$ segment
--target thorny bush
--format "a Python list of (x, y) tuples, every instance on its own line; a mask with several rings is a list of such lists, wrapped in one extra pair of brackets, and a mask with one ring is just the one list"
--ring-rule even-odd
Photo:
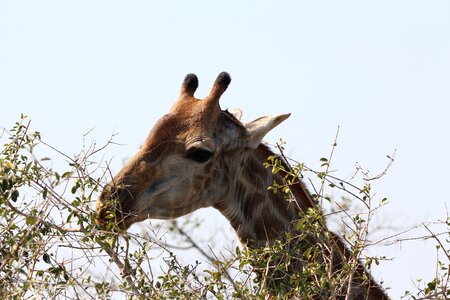
[[(3, 144), (0, 154), (0, 299), (36, 298), (41, 299), (108, 299), (112, 298), (131, 299), (262, 299), (267, 296), (266, 286), (275, 287), (286, 300), (295, 295), (308, 300), (316, 295), (330, 300), (338, 293), (342, 293), (342, 285), (353, 272), (352, 266), (362, 259), (368, 270), (374, 264), (379, 264), (383, 257), (367, 257), (364, 250), (371, 245), (368, 235), (374, 212), (387, 203), (386, 198), (375, 198), (371, 188), (371, 179), (360, 169), (364, 179), (361, 186), (333, 177), (329, 168), (336, 141), (328, 158), (321, 158), (321, 171), (314, 171), (297, 162), (285, 158), (290, 164), (290, 170), (285, 170), (278, 157), (270, 157), (264, 165), (274, 172), (288, 171), (285, 184), (267, 187), (275, 192), (291, 195), (289, 186), (297, 180), (305, 180), (305, 173), (317, 179), (311, 188), (314, 200), (321, 206), (327, 206), (327, 214), (318, 209), (305, 212), (296, 226), (305, 234), (300, 236), (289, 234), (273, 245), (253, 250), (238, 247), (227, 256), (212, 255), (175, 221), (161, 224), (138, 233), (129, 233), (118, 230), (112, 221), (105, 225), (95, 225), (94, 202), (110, 176), (108, 164), (93, 162), (112, 141), (107, 141), (104, 146), (96, 148), (94, 144), (84, 148), (78, 156), (70, 157), (42, 141), (40, 133), (31, 130), (29, 118), (22, 116), (11, 130), (3, 130), (0, 137)], [(334, 237), (323, 231), (326, 215), (338, 216), (344, 230), (340, 234), (354, 251), (340, 274), (331, 274), (326, 258), (327, 247), (301, 243), (302, 247), (292, 248), (291, 239), (307, 239), (309, 235), (318, 235), (329, 240), (323, 245), (330, 245)], [(445, 237), (430, 231), (429, 238), (435, 239), (438, 252), (446, 254), (437, 260), (438, 269), (434, 279), (418, 282), (417, 291), (406, 291), (404, 297), (414, 299), (446, 299), (450, 294), (448, 287), (449, 271), (449, 249), (445, 239), (450, 238), (448, 229)], [(196, 261), (183, 265), (175, 253), (177, 241), (189, 248), (194, 248), (203, 256), (204, 262)], [(300, 256), (305, 262), (301, 273), (290, 274), (289, 269)], [(63, 160), (66, 168), (63, 172), (52, 169), (53, 160)], [(331, 190), (339, 190), (343, 197), (338, 202), (328, 196)], [(54, 153), (54, 158), (36, 156), (39, 152)], [(283, 157), (284, 151), (282, 142), (278, 147)], [(110, 221), (115, 219), (114, 212), (110, 212)]]

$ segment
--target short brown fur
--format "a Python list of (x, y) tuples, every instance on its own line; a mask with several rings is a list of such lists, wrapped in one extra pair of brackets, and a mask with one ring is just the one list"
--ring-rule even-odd
[[(229, 220), (243, 244), (252, 247), (258, 247), (282, 238), (285, 231), (295, 232), (295, 225), (300, 215), (315, 205), (303, 184), (299, 182), (290, 187), (295, 199), (289, 202), (284, 199), (281, 193), (274, 193), (266, 188), (274, 182), (282, 183), (281, 177), (287, 174), (282, 172), (275, 175), (269, 170), (263, 167), (263, 162), (274, 153), (260, 142), (266, 133), (290, 116), (284, 115), (260, 118), (248, 123), (243, 123), (239, 120), (241, 113), (231, 113), (220, 109), (219, 98), (226, 90), (231, 79), (227, 73), (220, 73), (209, 95), (202, 100), (193, 97), (199, 81), (194, 74), (188, 74), (183, 83), (179, 98), (169, 113), (160, 119), (153, 128), (139, 152), (129, 161), (104, 190), (97, 203), (98, 223), (104, 223), (107, 210), (116, 209), (117, 222), (120, 227), (127, 228), (133, 224), (148, 218), (170, 219), (185, 215), (199, 208), (211, 206), (216, 208)], [(360, 263), (357, 278), (366, 275), (370, 279), (365, 282), (357, 282), (361, 287), (355, 286), (349, 299), (388, 299), (382, 288), (376, 284)], [(332, 235), (336, 253), (332, 253), (333, 257), (348, 257), (350, 252), (336, 235)], [(113, 199), (118, 199), (119, 205), (115, 208), (110, 208)], [(309, 243), (322, 243), (317, 238), (309, 237)], [(338, 270), (341, 265), (341, 259), (337, 259), (335, 266)], [(289, 172), (288, 165), (284, 163), (285, 169)]]

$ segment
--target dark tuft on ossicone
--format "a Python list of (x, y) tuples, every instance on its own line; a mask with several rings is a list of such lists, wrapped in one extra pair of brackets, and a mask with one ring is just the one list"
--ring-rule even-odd
[(221, 72), (218, 76), (215, 83), (226, 88), (227, 88), (231, 81), (231, 79), (230, 75), (226, 72)]
[(220, 97), (226, 90), (231, 81), (231, 79), (230, 75), (226, 72), (221, 72), (218, 76), (208, 97), (208, 98), (213, 100), (218, 101)]
[(193, 95), (198, 87), (199, 83), (198, 84), (198, 79), (196, 75), (192, 73), (188, 73), (190, 74), (187, 74), (183, 82), (184, 89), (188, 94)]

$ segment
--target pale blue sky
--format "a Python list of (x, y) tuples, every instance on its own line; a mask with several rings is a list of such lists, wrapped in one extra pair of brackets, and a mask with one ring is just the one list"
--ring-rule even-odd
[[(386, 155), (397, 149), (397, 160), (387, 176), (374, 186), (380, 195), (387, 196), (392, 203), (381, 213), (384, 225), (403, 229), (422, 220), (445, 219), (445, 204), (449, 203), (447, 188), (450, 182), (450, 1), (259, 1), (74, 1), (0, 1), (0, 127), (10, 128), (21, 112), (30, 115), (34, 128), (41, 131), (46, 141), (72, 155), (80, 151), (83, 133), (94, 127), (92, 138), (102, 141), (113, 132), (119, 132), (116, 141), (126, 145), (108, 148), (106, 155), (115, 158), (111, 167), (117, 172), (125, 158), (134, 154), (156, 120), (167, 111), (177, 96), (185, 73), (195, 72), (201, 83), (196, 96), (205, 96), (219, 71), (228, 71), (234, 79), (221, 101), (223, 108), (243, 108), (245, 121), (267, 114), (291, 112), (293, 116), (267, 137), (273, 143), (281, 137), (288, 141), (287, 151), (291, 157), (316, 167), (320, 157), (328, 154), (338, 124), (342, 127), (333, 167), (339, 176), (350, 177), (356, 160), (375, 173), (382, 170), (387, 162)], [(377, 278), (383, 278), (395, 298), (412, 286), (411, 280), (420, 277), (431, 278), (434, 271), (434, 242), (377, 248), (373, 252), (397, 257), (393, 262), (386, 262), (375, 271)]]

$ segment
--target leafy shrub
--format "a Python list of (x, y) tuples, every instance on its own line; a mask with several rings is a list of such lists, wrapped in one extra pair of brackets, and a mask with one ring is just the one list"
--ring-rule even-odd
[[(361, 186), (333, 177), (329, 170), (333, 150), (329, 157), (320, 159), (322, 170), (314, 172), (300, 163), (285, 159), (292, 166), (286, 171), (278, 157), (270, 157), (265, 166), (275, 172), (286, 172), (285, 184), (267, 187), (275, 192), (290, 194), (289, 186), (307, 173), (318, 178), (318, 184), (312, 186), (314, 199), (319, 205), (328, 207), (326, 214), (318, 209), (305, 212), (297, 226), (305, 234), (297, 235), (287, 233), (285, 237), (273, 245), (251, 250), (238, 247), (227, 257), (210, 256), (176, 221), (161, 224), (152, 231), (145, 230), (140, 233), (126, 233), (115, 227), (113, 221), (106, 226), (96, 224), (94, 203), (110, 176), (109, 167), (93, 162), (112, 141), (108, 141), (101, 147), (89, 146), (73, 158), (42, 142), (40, 132), (31, 131), (29, 118), (23, 115), (10, 131), (4, 131), (1, 138), (5, 143), (0, 153), (0, 297), (6, 299), (21, 299), (35, 296), (46, 299), (84, 298), (101, 299), (120, 298), (141, 299), (233, 299), (263, 299), (273, 290), (282, 298), (289, 299), (295, 296), (310, 300), (314, 295), (323, 299), (332, 299), (346, 293), (346, 283), (355, 273), (361, 259), (369, 270), (373, 264), (379, 264), (383, 257), (367, 257), (364, 250), (372, 244), (368, 237), (374, 212), (387, 203), (387, 199), (375, 197), (371, 189), (370, 181), (380, 178), (369, 178), (366, 173), (361, 172), (365, 178)], [(448, 268), (449, 252), (445, 238), (449, 239), (448, 232), (441, 236), (429, 231), (429, 238), (435, 239), (439, 253), (445, 253), (444, 258), (438, 257), (436, 277), (428, 281), (419, 281), (417, 292), (405, 292), (405, 298), (420, 299), (445, 299), (449, 295), (448, 282)], [(324, 229), (327, 214), (332, 215), (345, 227), (340, 236), (353, 250), (352, 254), (343, 256), (343, 272), (333, 272), (333, 262), (327, 258), (335, 245), (337, 237)], [(209, 263), (206, 267), (199, 260), (185, 266), (174, 253), (173, 243), (166, 242), (178, 240), (199, 251)], [(65, 161), (66, 169), (58, 172), (52, 168), (53, 159), (37, 156), (38, 148), (54, 152), (56, 159)], [(336, 202), (326, 194), (327, 189), (340, 191), (344, 197)], [(321, 245), (308, 242), (311, 236), (319, 237), (325, 242)], [(155, 271), (151, 264), (156, 261), (165, 268)], [(302, 272), (291, 272), (297, 263), (302, 265)], [(282, 142), (278, 147), (283, 157), (284, 151)], [(160, 228), (169, 232), (160, 235)], [(111, 211), (111, 220), (115, 217)]]

